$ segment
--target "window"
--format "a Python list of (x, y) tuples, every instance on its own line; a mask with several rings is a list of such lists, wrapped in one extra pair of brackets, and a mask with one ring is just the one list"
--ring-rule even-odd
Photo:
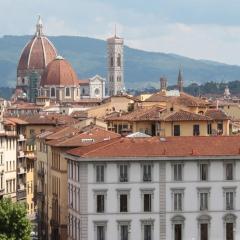
[(152, 226), (150, 225), (144, 225), (144, 240), (152, 240)]
[(102, 165), (97, 165), (96, 168), (96, 182), (104, 182), (104, 167), (106, 166)]
[(208, 240), (208, 223), (201, 223), (200, 226), (200, 240)]
[(207, 133), (208, 135), (212, 135), (212, 125), (213, 124), (209, 123), (207, 125)]
[(182, 240), (182, 224), (174, 224), (174, 240)]
[(99, 196), (98, 194), (96, 198), (97, 200), (97, 212), (99, 213), (103, 213), (104, 212), (104, 208), (105, 204), (104, 206), (104, 200), (105, 196), (103, 194), (99, 194)]
[(121, 67), (121, 56), (122, 55), (118, 54), (117, 61), (117, 66), (120, 67)]
[(111, 55), (110, 62), (111, 67), (115, 66), (114, 65), (114, 60), (112, 56)]
[(103, 226), (97, 226), (97, 240), (105, 240), (105, 227)]
[(95, 90), (95, 95), (99, 95), (100, 93), (100, 91), (97, 87)]
[(128, 212), (128, 195), (126, 194), (120, 194), (120, 212)]
[(226, 210), (233, 210), (234, 206), (233, 208), (234, 200), (234, 192), (230, 191), (231, 192), (226, 192)]
[(143, 167), (143, 181), (146, 182), (152, 181), (152, 165), (150, 164), (144, 164)]
[(233, 163), (226, 163), (225, 167), (226, 173), (226, 180), (233, 180)]
[(152, 194), (147, 193), (143, 195), (144, 205), (144, 212), (151, 212), (152, 210), (151, 211), (152, 207)]
[(229, 222), (230, 223), (226, 223), (226, 240), (234, 240), (234, 224)]
[(70, 97), (70, 88), (68, 87), (66, 88), (65, 89), (65, 95), (66, 97)]
[(126, 164), (121, 164), (123, 165), (119, 165), (119, 181), (122, 182), (128, 182), (128, 165)]
[(200, 211), (208, 210), (208, 197), (209, 193), (207, 192), (200, 192)]
[(220, 136), (223, 132), (223, 124), (224, 123), (220, 122), (218, 123), (217, 124), (217, 129), (219, 135), (220, 133)]
[(194, 124), (193, 127), (193, 136), (199, 136), (200, 134), (200, 129), (198, 124)]
[(52, 87), (51, 90), (51, 94), (50, 95), (51, 97), (55, 97), (56, 96), (56, 92), (55, 88)]
[(174, 136), (180, 136), (180, 125), (174, 125)]
[(174, 181), (182, 181), (183, 179), (183, 175), (182, 177), (183, 173), (182, 175), (183, 169), (183, 165), (182, 163), (178, 163), (173, 165), (173, 169)]
[(182, 211), (182, 202), (183, 194), (180, 192), (175, 192), (174, 195), (174, 211)]
[(207, 181), (208, 179), (208, 164), (206, 163), (201, 163), (200, 166), (200, 180), (203, 181)]
[(129, 236), (129, 226), (127, 225), (120, 225), (120, 240), (128, 240), (129, 239), (128, 234)]

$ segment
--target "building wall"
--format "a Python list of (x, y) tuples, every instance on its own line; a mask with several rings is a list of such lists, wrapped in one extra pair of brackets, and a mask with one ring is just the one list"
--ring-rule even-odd
[[(121, 221), (129, 222), (131, 227), (130, 235), (130, 239), (142, 239), (142, 234), (141, 221), (147, 220), (153, 222), (153, 239), (174, 240), (174, 219), (179, 217), (184, 219), (182, 223), (183, 239), (195, 240), (199, 239), (199, 223), (198, 218), (209, 216), (209, 239), (214, 240), (225, 239), (225, 223), (224, 216), (233, 214), (236, 218), (235, 227), (235, 237), (239, 236), (240, 232), (239, 228), (240, 204), (238, 200), (240, 196), (239, 186), (240, 176), (240, 159), (233, 160), (224, 158), (214, 159), (209, 158), (203, 159), (176, 159), (151, 161), (151, 158), (145, 160), (151, 163), (153, 173), (151, 182), (143, 182), (141, 177), (142, 165), (144, 161), (126, 161), (129, 165), (129, 182), (121, 184), (118, 180), (119, 173), (118, 162), (105, 162), (104, 158), (102, 163), (105, 164), (105, 183), (96, 183), (96, 166), (99, 162), (80, 163), (80, 173), (84, 170), (84, 176), (77, 180), (77, 175), (68, 178), (70, 205), (74, 207), (69, 207), (69, 219), (81, 219), (88, 223), (80, 232), (85, 235), (81, 239), (88, 240), (86, 239), (96, 240), (96, 235), (95, 223), (103, 223), (106, 227), (106, 239), (112, 239), (112, 236), (119, 236), (118, 222)], [(118, 193), (120, 190), (129, 192), (129, 213), (119, 213), (118, 206), (119, 202)], [(145, 190), (153, 191), (152, 210), (150, 213), (143, 212), (142, 205), (142, 197), (141, 193)], [(96, 213), (96, 199), (95, 195), (96, 191), (101, 191), (106, 193), (106, 208), (104, 213)], [(209, 201), (208, 210), (200, 211), (199, 204), (199, 189), (209, 189)], [(235, 189), (234, 202), (234, 211), (226, 210), (224, 190), (230, 188)], [(174, 210), (173, 205), (173, 191), (183, 191), (183, 209), (178, 211)], [(174, 181), (173, 174), (173, 164), (180, 163), (183, 167), (183, 179), (178, 181)], [(229, 162), (233, 163), (234, 169), (234, 180), (225, 180), (225, 164)], [(200, 181), (200, 163), (207, 163), (208, 167), (209, 177), (207, 181)], [(70, 231), (74, 232), (68, 239), (79, 239), (75, 234), (75, 228), (77, 225), (70, 224)], [(80, 198), (73, 194), (71, 192), (73, 188), (80, 189)], [(80, 206), (86, 207), (79, 211), (77, 208), (79, 199), (80, 199)], [(77, 172), (77, 164), (73, 166), (73, 171)], [(72, 162), (68, 161), (69, 165), (68, 169), (70, 172)], [(88, 195), (83, 198), (82, 194)]]

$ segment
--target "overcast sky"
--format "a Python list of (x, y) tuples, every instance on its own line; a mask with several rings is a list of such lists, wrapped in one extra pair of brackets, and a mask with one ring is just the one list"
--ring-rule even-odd
[(11, 35), (33, 34), (35, 30), (35, 26), (37, 15), (41, 14), (44, 25), (44, 32), (48, 35), (72, 35), (85, 36), (103, 39), (113, 34), (115, 23), (117, 26), (117, 33), (125, 38), (126, 44), (132, 47), (140, 49), (170, 53), (174, 53), (198, 59), (205, 59), (214, 60), (227, 63), (240, 65), (240, 0), (0, 0), (0, 35), (12, 34)]

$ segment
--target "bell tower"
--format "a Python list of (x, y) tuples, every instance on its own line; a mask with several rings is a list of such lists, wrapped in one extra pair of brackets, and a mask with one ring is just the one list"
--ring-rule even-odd
[(110, 96), (121, 94), (124, 92), (124, 85), (123, 64), (123, 56), (124, 40), (116, 35), (116, 29), (113, 37), (107, 39), (107, 43), (108, 65), (108, 77), (107, 75), (108, 83), (108, 92)]

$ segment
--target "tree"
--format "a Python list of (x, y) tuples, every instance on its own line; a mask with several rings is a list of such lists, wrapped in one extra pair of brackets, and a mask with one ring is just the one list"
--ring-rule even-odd
[(14, 240), (30, 240), (31, 226), (29, 219), (28, 221), (25, 205), (21, 203), (14, 203), (9, 199), (2, 199), (0, 202), (0, 239), (3, 240), (7, 239)]

